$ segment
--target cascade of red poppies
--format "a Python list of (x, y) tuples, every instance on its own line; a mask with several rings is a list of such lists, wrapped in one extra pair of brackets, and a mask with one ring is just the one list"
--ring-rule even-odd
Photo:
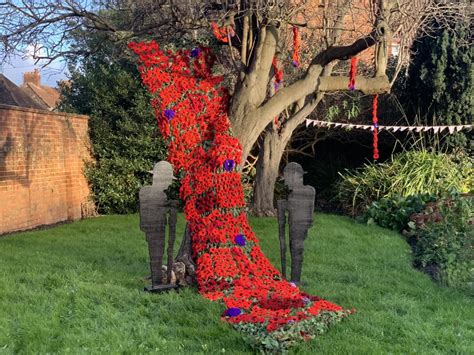
[(185, 214), (192, 236), (194, 258), (197, 264), (197, 280), (200, 294), (211, 300), (222, 300), (227, 308), (222, 317), (228, 321), (235, 324), (253, 323), (262, 325), (270, 332), (316, 316), (322, 312), (332, 312), (342, 317), (348, 314), (342, 308), (315, 296), (310, 296), (282, 278), (280, 273), (264, 255), (244, 213), (244, 197), (240, 173), (236, 171), (236, 165), (241, 162), (242, 149), (237, 139), (231, 135), (227, 112), (229, 97), (227, 90), (221, 85), (222, 78), (212, 74), (214, 57), (209, 48), (200, 47), (173, 52), (161, 50), (155, 42), (145, 43), (130, 43), (129, 47), (139, 56), (142, 80), (153, 96), (152, 103), (160, 130), (168, 143), (168, 161), (173, 164), (176, 173), (182, 176), (180, 196), (185, 201)]
[(374, 97), (373, 102), (372, 121), (373, 119), (373, 157), (374, 161), (379, 159), (378, 140), (378, 119), (377, 115), (378, 105), (378, 95), (377, 93)]

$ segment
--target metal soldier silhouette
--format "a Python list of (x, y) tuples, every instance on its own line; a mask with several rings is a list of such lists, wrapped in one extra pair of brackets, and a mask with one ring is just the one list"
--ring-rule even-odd
[(287, 200), (281, 200), (277, 201), (280, 246), (282, 270), (282, 274), (286, 279), (286, 244), (285, 227), (287, 218), (286, 211), (288, 211), (289, 235), (289, 242), (291, 258), (291, 281), (296, 283), (300, 282), (303, 259), (304, 241), (306, 239), (308, 230), (313, 224), (313, 220), (315, 193), (314, 187), (303, 185), (303, 177), (304, 171), (300, 165), (292, 161), (285, 167), (283, 179), (291, 191)]
[[(170, 284), (173, 264), (173, 253), (176, 233), (177, 213), (177, 201), (173, 200), (168, 200), (165, 191), (172, 183), (174, 179), (172, 165), (165, 161), (160, 161), (154, 166), (153, 173), (153, 182), (151, 186), (145, 186), (141, 188), (139, 192), (140, 208), (140, 228), (145, 233), (148, 244), (150, 263), (152, 285), (144, 288), (145, 290), (155, 292), (176, 288), (176, 286)], [(166, 226), (169, 225), (168, 232), (167, 267), (166, 283), (163, 282), (163, 256), (165, 248), (166, 234)]]

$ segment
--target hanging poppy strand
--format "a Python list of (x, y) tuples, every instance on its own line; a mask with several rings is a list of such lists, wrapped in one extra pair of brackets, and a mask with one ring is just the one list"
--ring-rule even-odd
[(373, 118), (373, 157), (374, 161), (379, 159), (378, 138), (378, 126), (379, 128), (378, 121), (377, 113), (378, 105), (378, 94), (374, 96), (373, 105), (372, 120)]
[(356, 57), (352, 57), (351, 60), (351, 64), (349, 76), (349, 83), (348, 88), (352, 91), (354, 91), (356, 88), (356, 82), (357, 68), (358, 58)]
[[(283, 76), (284, 74), (283, 70), (279, 67), (277, 56), (273, 56), (272, 64), (274, 72), (274, 87), (275, 93), (278, 91), (283, 80)], [(279, 119), (279, 115), (276, 115), (274, 119), (274, 125), (276, 129), (280, 129), (281, 125)]]
[(219, 28), (218, 24), (212, 21), (211, 25), (215, 38), (222, 42), (227, 43), (228, 43), (229, 39), (228, 37), (234, 37), (235, 33), (232, 27), (228, 26), (229, 27), (225, 27)]
[(275, 91), (279, 91), (278, 90), (283, 80), (283, 75), (284, 75), (283, 71), (279, 66), (278, 60), (276, 56), (274, 56), (272, 62), (272, 64), (274, 72), (274, 79), (275, 83), (274, 85)]
[(294, 26), (293, 27), (293, 46), (292, 63), (294, 67), (298, 68), (300, 65), (300, 44), (301, 40), (300, 39), (300, 35), (298, 27)]

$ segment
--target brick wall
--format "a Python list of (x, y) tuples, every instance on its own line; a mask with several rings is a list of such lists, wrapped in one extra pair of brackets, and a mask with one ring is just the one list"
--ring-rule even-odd
[(0, 235), (9, 232), (81, 218), (81, 207), (88, 202), (89, 189), (83, 173), (84, 160), (89, 158), (88, 139), (88, 116), (57, 113), (39, 110), (0, 105)]
[[(305, 52), (310, 53), (308, 60), (318, 53), (321, 48), (326, 48), (326, 44), (323, 41), (326, 35), (322, 30), (325, 16), (333, 22), (336, 18), (336, 14), (332, 13), (325, 15), (324, 4), (331, 4), (330, 11), (333, 8), (335, 0), (293, 0), (294, 5), (299, 5), (305, 2), (304, 11), (300, 11), (296, 17), (296, 22), (306, 23), (308, 28), (301, 27), (302, 42), (301, 45), (303, 54)], [(349, 45), (359, 38), (363, 38), (371, 33), (373, 29), (374, 20), (371, 11), (371, 2), (368, 0), (354, 0), (351, 4), (350, 8), (346, 9), (342, 27), (337, 40), (337, 45)], [(375, 47), (372, 46), (358, 54), (357, 57), (368, 66), (373, 66), (374, 60)], [(388, 47), (389, 56), (392, 53), (391, 43)], [(315, 47), (320, 49), (315, 51)]]

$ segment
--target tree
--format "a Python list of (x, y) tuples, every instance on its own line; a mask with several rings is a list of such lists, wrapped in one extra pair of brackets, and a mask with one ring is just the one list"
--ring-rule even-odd
[[(474, 48), (470, 42), (472, 37), (469, 28), (469, 23), (455, 23), (449, 28), (441, 29), (431, 36), (423, 36), (413, 44), (413, 52), (418, 53), (409, 69), (408, 76), (404, 85), (399, 90), (408, 112), (429, 124), (450, 125), (471, 124), (474, 113)], [(448, 144), (452, 147), (464, 147), (472, 150), (473, 141), (468, 142), (466, 135), (459, 134), (448, 137)]]
[[(254, 214), (261, 215), (274, 215), (274, 188), (282, 156), (292, 137), (295, 129), (313, 112), (324, 97), (324, 92), (319, 91), (308, 100), (308, 96), (302, 101), (306, 103), (303, 110), (296, 110), (293, 115), (281, 114), (279, 125), (269, 124), (260, 138), (253, 199), (251, 209)], [(323, 31), (317, 35), (325, 40), (319, 44), (319, 48), (328, 48), (335, 45), (344, 38), (340, 33), (356, 24), (353, 19), (361, 17), (354, 16), (354, 8), (350, 6), (344, 9), (331, 9), (331, 5), (325, 4), (322, 11), (323, 21)], [(390, 85), (394, 83), (400, 71), (407, 63), (409, 59), (408, 49), (415, 34), (414, 27), (421, 32), (432, 28), (427, 24), (422, 23), (427, 19), (420, 18), (410, 21), (398, 19), (399, 32), (393, 34), (400, 38), (400, 52), (393, 68)], [(420, 6), (429, 4), (421, 2), (414, 2), (410, 4), (411, 10), (425, 15), (434, 9), (422, 11)], [(330, 77), (337, 61), (334, 61), (324, 67), (321, 78)], [(380, 73), (380, 58), (376, 58), (379, 75)], [(385, 68), (388, 57), (384, 57), (382, 61)], [(349, 36), (358, 34), (349, 31)], [(330, 14), (337, 14), (332, 20)], [(345, 18), (351, 14), (349, 21)], [(358, 78), (358, 86), (360, 87), (360, 78)], [(338, 2), (334, 7), (338, 8)]]
[[(322, 1), (276, 0), (272, 1), (250, 0), (218, 2), (183, 0), (179, 1), (127, 0), (88, 2), (76, 0), (46, 0), (39, 5), (33, 0), (0, 2), (0, 28), (4, 53), (11, 53), (27, 44), (34, 44), (38, 50), (36, 58), (52, 60), (62, 55), (87, 55), (97, 50), (97, 46), (86, 51), (70, 47), (69, 35), (80, 29), (85, 34), (89, 30), (105, 32), (109, 39), (116, 42), (150, 38), (167, 39), (172, 31), (184, 34), (190, 39), (198, 38), (203, 32), (209, 32), (210, 22), (216, 21), (215, 30), (232, 59), (233, 71), (228, 70), (229, 76), (236, 76), (229, 113), (234, 133), (243, 146), (243, 158), (247, 157), (258, 138), (276, 117), (284, 117), (280, 134), (269, 136), (268, 148), (276, 153), (262, 151), (262, 158), (273, 157), (273, 162), (261, 162), (261, 166), (270, 168), (271, 172), (262, 174), (274, 177), (274, 172), (281, 158), (281, 152), (294, 129), (320, 102), (324, 93), (348, 90), (348, 77), (344, 75), (331, 76), (333, 65), (340, 60), (346, 60), (371, 47), (375, 47), (374, 60), (376, 64), (373, 77), (357, 77), (357, 89), (368, 94), (382, 93), (390, 90), (391, 83), (386, 74), (388, 51), (392, 35), (398, 35), (402, 40), (397, 69), (407, 60), (407, 50), (415, 33), (429, 23), (433, 15), (439, 18), (463, 15), (465, 4), (430, 0), (350, 0)], [(272, 64), (274, 56), (286, 57), (292, 27), (309, 34), (307, 57), (294, 77), (275, 93), (271, 90), (273, 73)], [(119, 15), (123, 20), (116, 24), (112, 21)], [(360, 23), (354, 24), (354, 17), (361, 17)], [(61, 37), (51, 33), (64, 33)]]
[[(92, 154), (95, 161), (87, 165), (85, 173), (90, 185), (93, 199), (101, 213), (132, 213), (138, 211), (138, 190), (151, 176), (148, 172), (156, 162), (165, 158), (166, 154), (164, 142), (158, 132), (150, 103), (150, 96), (140, 83), (140, 79), (135, 63), (117, 56), (117, 52), (121, 52), (121, 47), (117, 48), (108, 43), (98, 51), (77, 63), (80, 69), (76, 68), (72, 62), (70, 66), (71, 80), (61, 86), (61, 101), (60, 108), (65, 111), (89, 115), (89, 130), (92, 146)], [(90, 37), (88, 43), (82, 43), (83, 49), (102, 41), (100, 34)]]

